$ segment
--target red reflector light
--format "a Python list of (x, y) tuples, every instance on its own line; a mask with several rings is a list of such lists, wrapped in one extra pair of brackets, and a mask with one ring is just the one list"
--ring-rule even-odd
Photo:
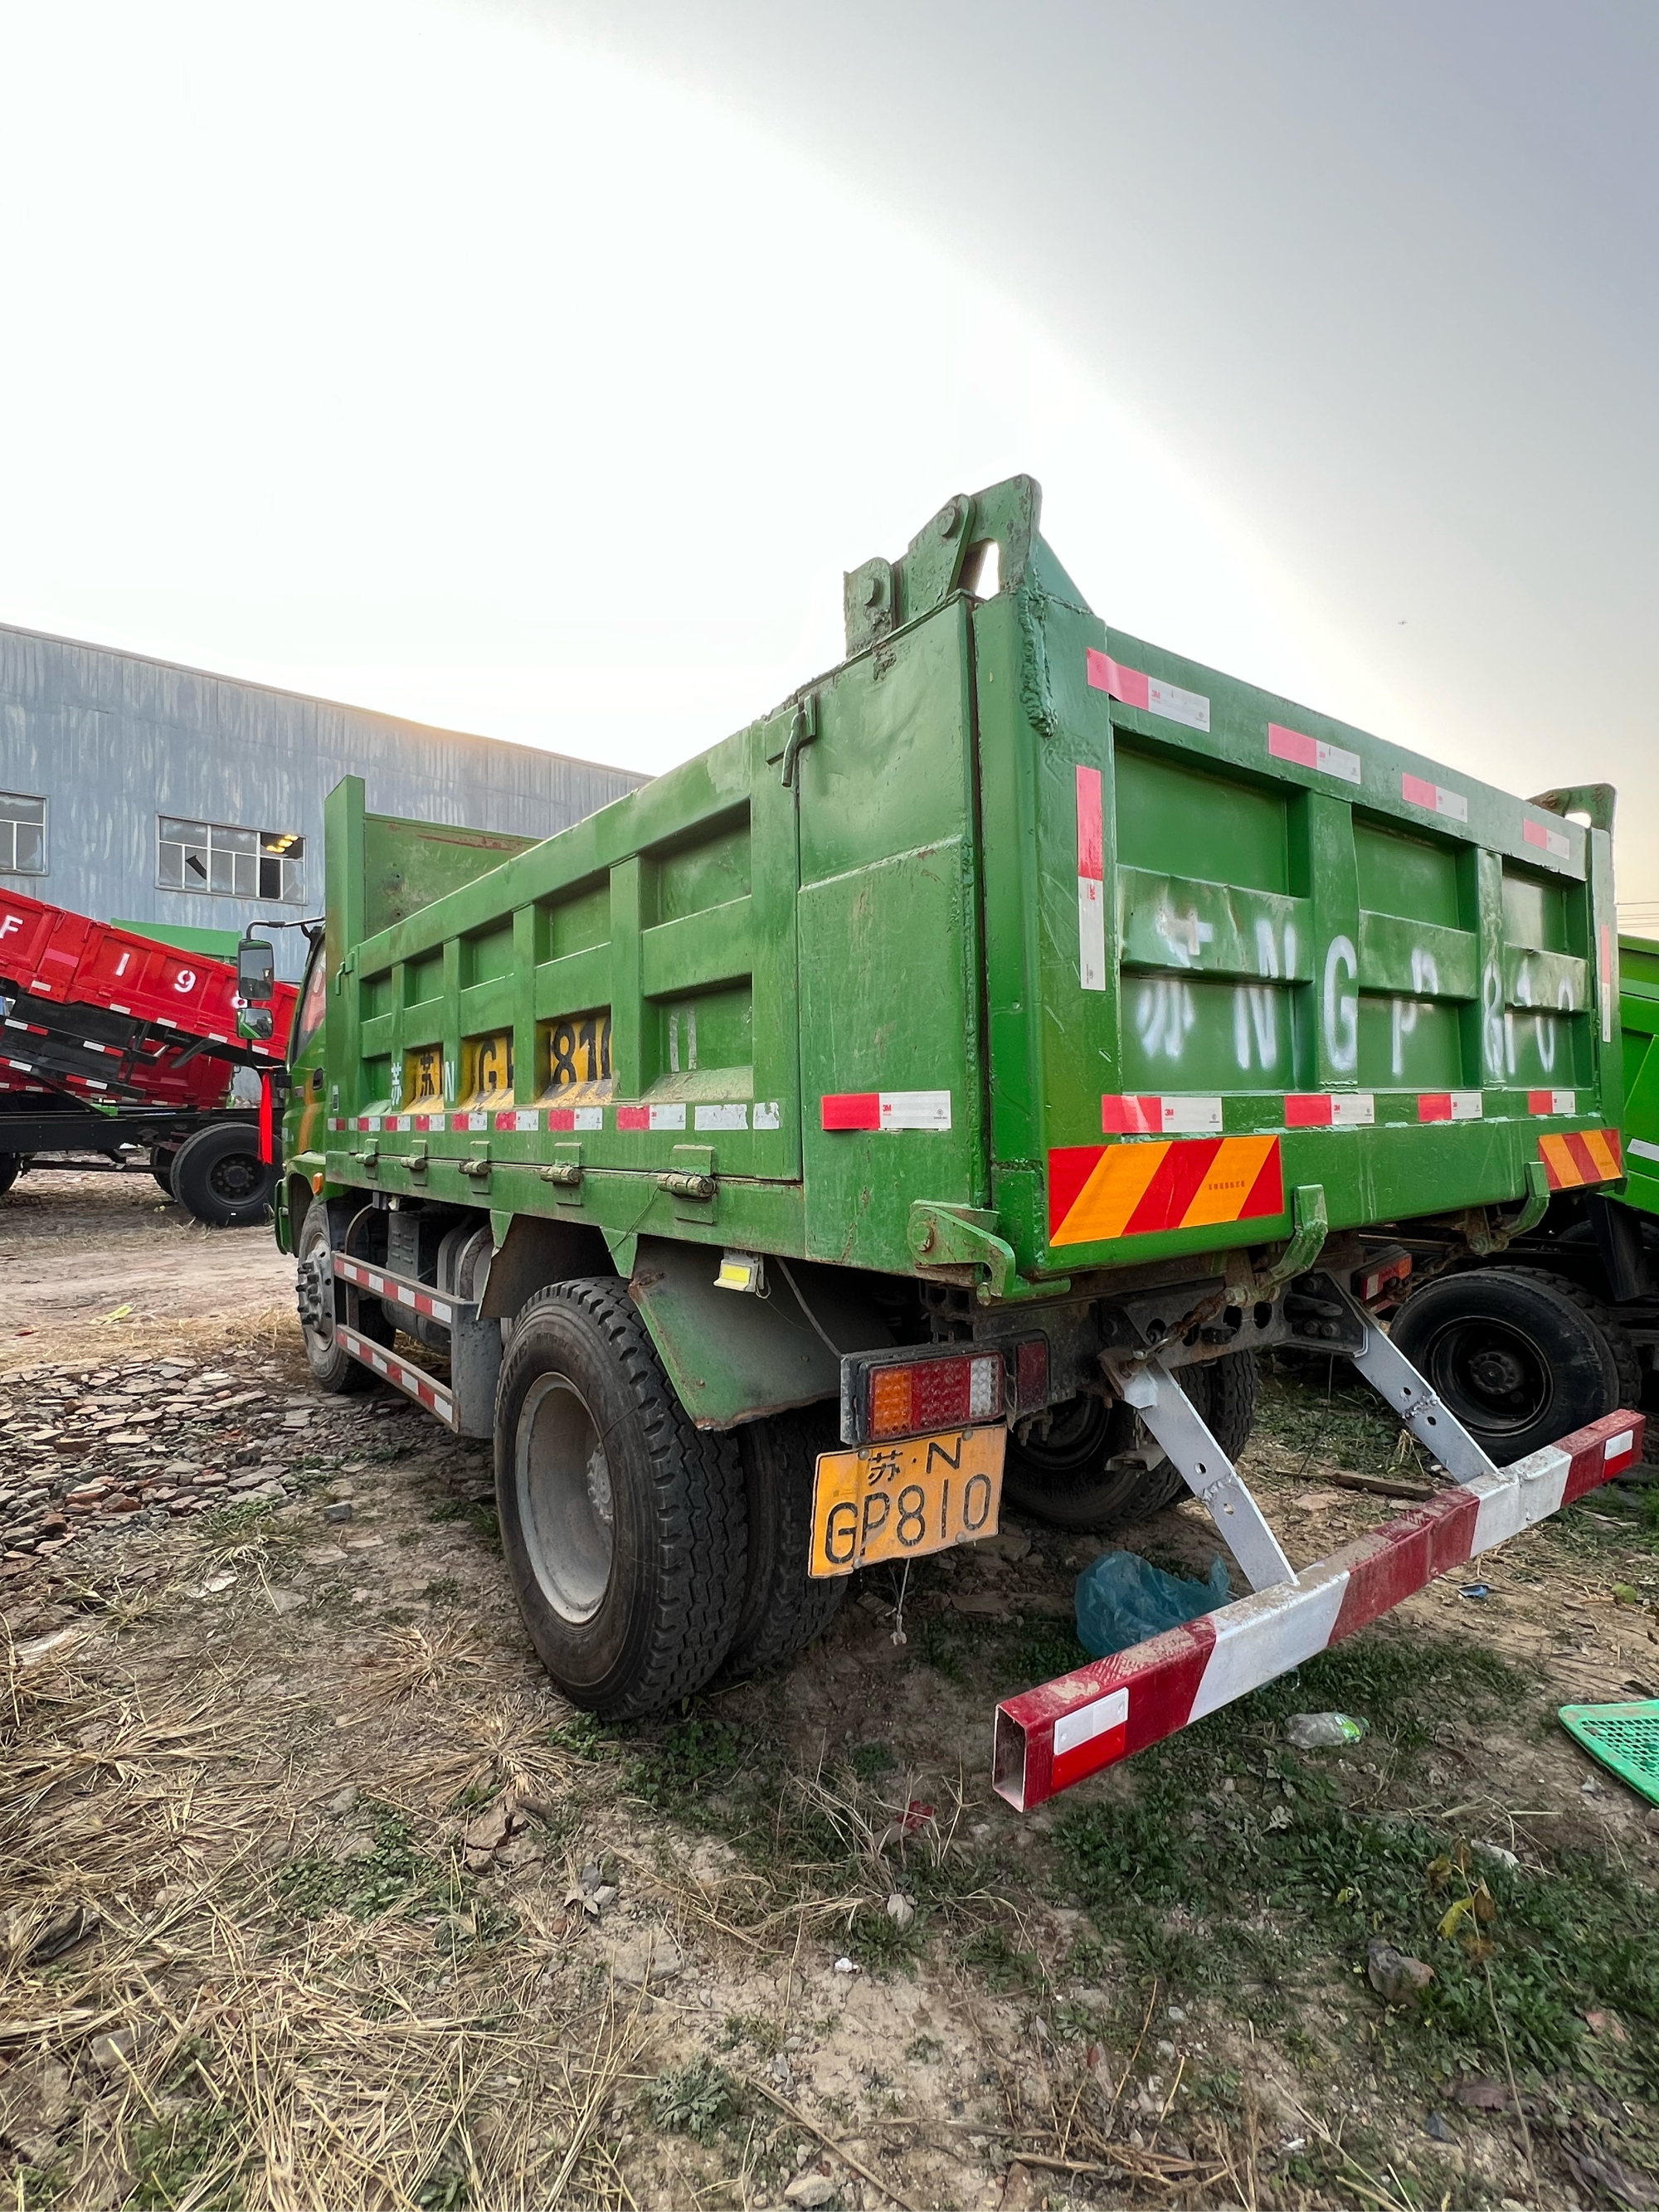
[(1389, 1285), (1403, 1283), (1412, 1271), (1412, 1258), (1408, 1253), (1400, 1252), (1384, 1255), (1357, 1274), (1354, 1279), (1354, 1289), (1362, 1302), (1368, 1304), (1375, 1302)]
[(872, 1366), (866, 1371), (864, 1439), (880, 1439), (996, 1421), (1003, 1416), (1005, 1407), (1004, 1361), (1001, 1351), (981, 1351)]
[(1038, 1337), (1022, 1341), (1016, 1349), (1016, 1407), (1021, 1413), (1046, 1406), (1048, 1398), (1047, 1338)]

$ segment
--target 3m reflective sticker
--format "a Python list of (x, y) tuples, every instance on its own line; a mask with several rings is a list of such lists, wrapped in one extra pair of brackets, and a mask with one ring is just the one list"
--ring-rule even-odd
[(574, 1109), (574, 1128), (579, 1132), (598, 1132), (604, 1128), (604, 1115), (602, 1107), (593, 1106)]
[(636, 1132), (648, 1129), (650, 1126), (649, 1109), (636, 1105), (618, 1106), (616, 1111), (616, 1126), (618, 1132)]
[(1104, 920), (1102, 774), (1099, 769), (1079, 764), (1075, 770), (1080, 981), (1083, 990), (1103, 992), (1107, 988)]
[(1202, 1135), (1220, 1133), (1223, 1125), (1223, 1102), (1219, 1096), (1173, 1094), (1166, 1096), (1103, 1096), (1102, 1101), (1103, 1133), (1133, 1135), (1154, 1134)]
[(1056, 1247), (1108, 1241), (1121, 1237), (1282, 1215), (1284, 1208), (1279, 1139), (1273, 1136), (1160, 1140), (1148, 1143), (1056, 1148), (1048, 1152), (1049, 1243)]
[(1577, 1112), (1576, 1092), (1569, 1090), (1528, 1091), (1528, 1110), (1533, 1115), (1571, 1115)]
[(1626, 1149), (1631, 1153), (1644, 1159), (1659, 1162), (1659, 1145), (1645, 1139), (1627, 1137), (1625, 1140)]
[(1605, 1043), (1611, 1042), (1613, 1006), (1616, 992), (1611, 929), (1607, 924), (1602, 922), (1599, 928), (1599, 963), (1601, 1041)]
[(1127, 1738), (1130, 1692), (1121, 1686), (1057, 1718), (1053, 1728), (1052, 1786), (1064, 1789), (1122, 1756)]
[(752, 1127), (757, 1131), (775, 1131), (781, 1127), (781, 1112), (780, 1101), (757, 1102), (753, 1109)]
[(1124, 666), (1103, 653), (1090, 648), (1086, 655), (1087, 680), (1091, 687), (1102, 690), (1125, 704), (1207, 732), (1210, 727), (1210, 702), (1206, 697)]
[(905, 1091), (879, 1094), (880, 1127), (884, 1131), (911, 1130), (948, 1131), (951, 1128), (951, 1097), (949, 1090)]
[(1375, 1096), (1368, 1093), (1287, 1094), (1285, 1099), (1285, 1117), (1286, 1128), (1371, 1127), (1376, 1121)]
[(698, 1131), (744, 1131), (748, 1126), (748, 1109), (744, 1103), (700, 1104), (694, 1107), (694, 1127)]
[(1542, 1134), (1538, 1138), (1539, 1151), (1550, 1188), (1556, 1191), (1617, 1180), (1624, 1174), (1618, 1133), (1610, 1128), (1593, 1131)]
[(1554, 857), (1565, 860), (1571, 857), (1571, 842), (1565, 834), (1529, 818), (1524, 818), (1522, 826), (1524, 841), (1529, 844), (1547, 851)]
[(1401, 796), (1407, 802), (1447, 818), (1467, 823), (1468, 817), (1468, 799), (1462, 794), (1409, 773), (1402, 773), (1401, 781)]
[(686, 1109), (684, 1103), (654, 1104), (649, 1108), (649, 1127), (653, 1132), (684, 1132), (686, 1127)]
[(1349, 750), (1279, 725), (1269, 723), (1267, 732), (1268, 755), (1328, 774), (1356, 786), (1364, 781), (1361, 757)]
[(1217, 1637), (1192, 1705), (1189, 1720), (1198, 1719), (1305, 1662), (1328, 1647), (1342, 1605), (1348, 1578), (1346, 1570), (1336, 1567), (1317, 1580), (1318, 1569), (1309, 1570), (1300, 1583), (1278, 1585), (1252, 1595), (1211, 1614)]
[(1483, 1097), (1478, 1091), (1419, 1095), (1418, 1103), (1419, 1122), (1455, 1121), (1483, 1118)]

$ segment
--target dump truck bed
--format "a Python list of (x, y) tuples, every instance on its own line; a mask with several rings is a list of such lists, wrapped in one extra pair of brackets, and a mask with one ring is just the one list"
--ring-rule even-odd
[[(641, 1234), (957, 1283), (999, 1299), (1079, 1292), (1097, 1273), (1283, 1241), (1321, 1221), (1332, 1231), (1529, 1200), (1543, 1189), (1618, 1178), (1620, 1068), (1609, 838), (1456, 770), (1112, 629), (1092, 612), (1036, 532), (1036, 487), (1019, 479), (948, 506), (897, 562), (872, 562), (848, 580), (848, 659), (749, 728), (576, 826), (494, 864), (489, 841), (443, 858), (453, 888), (412, 903), (436, 831), (365, 815), (361, 785), (343, 785), (328, 813), (328, 1097), (300, 1140), (306, 1171), (350, 1186), (590, 1224), (627, 1262)], [(968, 589), (992, 545), (1000, 568), (994, 595)]]

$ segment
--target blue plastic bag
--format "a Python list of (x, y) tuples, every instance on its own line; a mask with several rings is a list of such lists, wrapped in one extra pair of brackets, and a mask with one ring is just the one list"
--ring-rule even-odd
[(1231, 1595), (1225, 1562), (1217, 1555), (1206, 1583), (1189, 1581), (1163, 1572), (1132, 1551), (1117, 1551), (1098, 1556), (1078, 1578), (1074, 1598), (1079, 1638), (1093, 1656), (1103, 1657), (1119, 1651), (1228, 1602)]

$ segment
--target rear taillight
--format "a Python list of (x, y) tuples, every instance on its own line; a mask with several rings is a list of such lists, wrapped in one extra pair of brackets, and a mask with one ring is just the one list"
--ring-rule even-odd
[(946, 1429), (995, 1423), (1013, 1411), (1047, 1402), (1048, 1349), (1046, 1340), (1039, 1337), (1007, 1348), (952, 1350), (910, 1357), (849, 1358), (843, 1364), (842, 1435), (848, 1443), (884, 1441)]
[(1372, 1256), (1366, 1266), (1354, 1273), (1352, 1286), (1355, 1295), (1366, 1305), (1375, 1303), (1391, 1289), (1397, 1292), (1411, 1273), (1413, 1263), (1411, 1255), (1401, 1249), (1396, 1248)]

